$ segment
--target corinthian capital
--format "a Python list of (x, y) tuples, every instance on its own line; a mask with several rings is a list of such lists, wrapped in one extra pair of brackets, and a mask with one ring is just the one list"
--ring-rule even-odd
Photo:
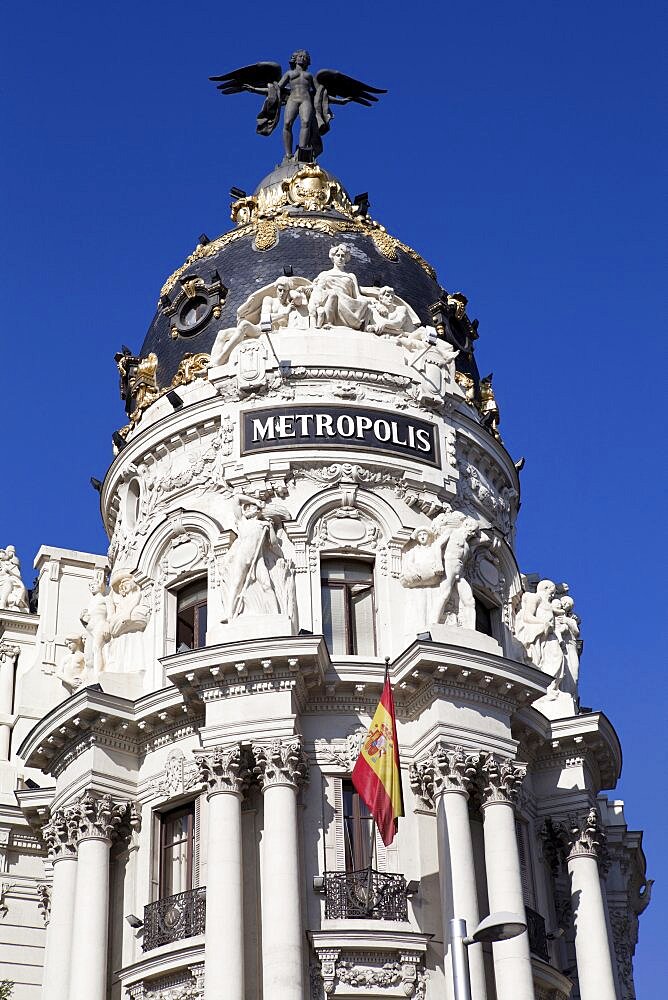
[(601, 825), (598, 810), (593, 806), (586, 814), (569, 817), (568, 821), (564, 826), (566, 836), (567, 854), (568, 860), (579, 857), (586, 856), (594, 857), (601, 865), (607, 861), (606, 838)]
[(483, 807), (496, 802), (504, 802), (512, 805), (516, 803), (520, 788), (527, 771), (526, 765), (511, 760), (507, 758), (500, 758), (491, 755), (481, 760), (480, 772), (482, 780)]
[(96, 795), (86, 791), (67, 811), (69, 817), (74, 826), (77, 841), (90, 838), (113, 840), (137, 827), (139, 818), (133, 804), (128, 801), (115, 801), (110, 794)]
[(20, 648), (18, 645), (11, 643), (6, 640), (2, 640), (0, 643), (0, 664), (9, 661), (15, 661), (20, 653)]
[(308, 780), (308, 765), (299, 737), (288, 741), (274, 740), (269, 745), (259, 744), (253, 744), (253, 753), (255, 760), (255, 766), (254, 770), (264, 791), (272, 785), (288, 784), (296, 788)]
[(427, 806), (433, 807), (437, 798), (446, 792), (455, 792), (468, 796), (477, 774), (477, 769), (480, 758), (480, 753), (468, 753), (461, 747), (451, 747), (439, 740), (432, 748), (427, 758), (419, 764), (410, 768), (410, 779), (413, 790)]
[(76, 855), (76, 849), (78, 826), (71, 808), (54, 810), (42, 827), (42, 837), (47, 847), (48, 856), (51, 861), (55, 861)]
[(199, 778), (207, 786), (208, 796), (220, 792), (227, 792), (242, 795), (248, 783), (250, 773), (248, 763), (245, 759), (240, 744), (227, 747), (216, 747), (211, 750), (195, 753), (195, 760), (199, 773)]

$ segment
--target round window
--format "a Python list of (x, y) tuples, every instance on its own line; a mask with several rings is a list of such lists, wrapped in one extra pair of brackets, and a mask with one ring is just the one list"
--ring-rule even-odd
[(196, 296), (187, 301), (182, 308), (179, 316), (180, 326), (183, 331), (194, 331), (206, 318), (210, 309), (209, 303), (207, 299), (201, 296)]

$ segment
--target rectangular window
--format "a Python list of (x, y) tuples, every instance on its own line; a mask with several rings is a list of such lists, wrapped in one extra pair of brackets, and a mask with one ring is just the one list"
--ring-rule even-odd
[(159, 830), (158, 859), (159, 873), (158, 878), (159, 898), (164, 898), (193, 888), (193, 866), (195, 831), (195, 804), (191, 803), (187, 806), (159, 814)]
[(376, 656), (375, 617), (373, 577), (373, 568), (370, 564), (356, 561), (332, 560), (323, 560), (321, 568), (322, 622), (323, 632), (330, 653)]
[(181, 652), (184, 648), (191, 649), (202, 648), (206, 643), (207, 617), (207, 580), (197, 580), (180, 590), (176, 595), (177, 609), (176, 649)]
[(374, 841), (375, 829), (373, 819), (366, 805), (355, 789), (350, 779), (342, 781), (345, 858), (345, 871), (356, 871), (375, 866), (374, 861)]

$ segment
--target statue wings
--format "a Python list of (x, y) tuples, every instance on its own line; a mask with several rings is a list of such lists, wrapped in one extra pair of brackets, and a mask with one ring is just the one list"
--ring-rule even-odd
[(218, 84), (217, 89), (226, 94), (234, 94), (242, 92), (248, 88), (268, 88), (270, 84), (278, 82), (283, 74), (280, 64), (273, 62), (258, 62), (229, 72), (220, 76), (213, 76), (208, 79)]
[(335, 70), (324, 69), (317, 72), (315, 79), (316, 84), (324, 88), (328, 93), (330, 100), (341, 100), (354, 102), (369, 107), (378, 101), (378, 95), (385, 94), (386, 90), (373, 87)]

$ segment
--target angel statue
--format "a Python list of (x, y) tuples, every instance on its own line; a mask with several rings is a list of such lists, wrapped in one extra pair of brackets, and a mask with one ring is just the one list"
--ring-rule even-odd
[[(308, 51), (302, 49), (294, 52), (289, 61), (289, 70), (283, 73), (279, 64), (274, 62), (258, 62), (210, 79), (218, 84), (218, 89), (225, 94), (233, 94), (245, 91), (265, 95), (265, 100), (257, 119), (257, 133), (269, 136), (278, 124), (281, 108), (285, 106), (283, 122), (283, 139), (286, 161), (293, 159), (316, 159), (323, 149), (321, 136), (328, 132), (333, 115), (329, 106), (335, 104), (342, 105), (352, 102), (369, 107), (378, 100), (377, 95), (387, 92), (363, 83), (336, 70), (321, 70), (314, 75), (308, 71), (311, 61)], [(298, 150), (310, 152), (305, 156), (295, 156), (293, 152), (293, 127), (298, 117), (300, 121)]]

